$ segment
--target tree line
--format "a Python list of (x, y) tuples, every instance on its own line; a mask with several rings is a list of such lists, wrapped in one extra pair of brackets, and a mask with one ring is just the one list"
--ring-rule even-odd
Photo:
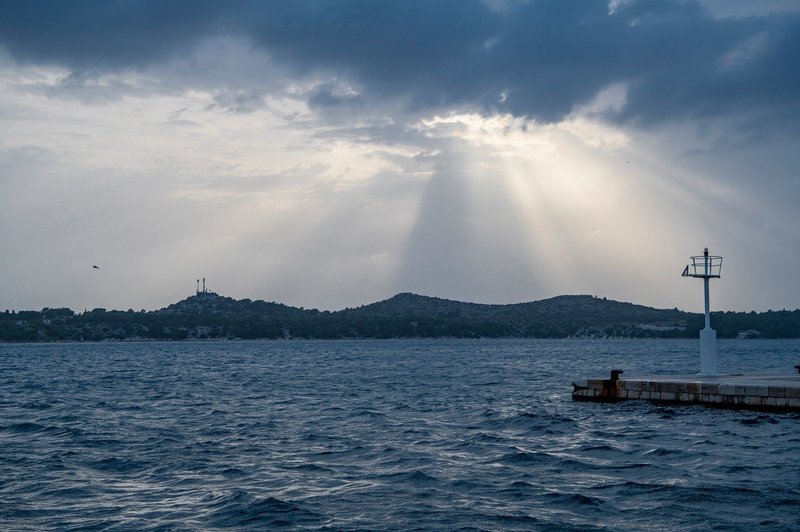
[[(334, 311), (297, 308), (278, 303), (247, 299), (237, 300), (210, 292), (201, 293), (157, 311), (109, 310), (99, 308), (79, 314), (67, 308), (45, 308), (39, 311), (6, 311), (0, 314), (0, 341), (19, 342), (131, 340), (250, 339), (308, 338), (312, 339), (433, 337), (486, 338), (514, 337), (519, 338), (617, 337), (636, 338), (696, 338), (703, 325), (703, 315), (672, 309), (658, 309), (586, 295), (558, 297), (535, 302), (505, 305), (490, 305), (461, 302), (412, 294), (399, 294), (387, 300), (360, 307)], [(720, 338), (800, 338), (800, 310), (760, 312), (712, 312), (712, 324)]]

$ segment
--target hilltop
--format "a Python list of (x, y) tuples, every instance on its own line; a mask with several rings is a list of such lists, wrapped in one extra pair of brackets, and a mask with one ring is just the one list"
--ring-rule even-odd
[[(201, 292), (164, 308), (150, 312), (97, 309), (79, 314), (64, 308), (0, 313), (0, 341), (66, 341), (223, 339), (290, 338), (401, 338), (405, 337), (514, 338), (621, 337), (696, 338), (703, 325), (702, 315), (673, 309), (659, 309), (587, 295), (566, 295), (533, 302), (497, 305), (462, 302), (402, 292), (384, 301), (338, 311), (324, 311), (292, 307), (280, 303), (246, 299), (238, 300), (211, 292)], [(800, 338), (800, 310), (784, 311), (772, 312), (712, 312), (712, 322), (720, 338), (738, 337)]]

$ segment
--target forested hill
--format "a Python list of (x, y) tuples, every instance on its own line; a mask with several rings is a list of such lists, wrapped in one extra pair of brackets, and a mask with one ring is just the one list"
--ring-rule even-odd
[[(404, 293), (373, 304), (333, 312), (299, 308), (272, 302), (233, 299), (209, 292), (197, 294), (157, 311), (112, 311), (98, 309), (78, 314), (66, 308), (0, 313), (0, 341), (84, 341), (152, 339), (163, 340), (201, 339), (310, 338), (485, 337), (554, 338), (581, 337), (679, 337), (696, 338), (703, 325), (703, 315), (676, 310), (657, 309), (585, 295), (563, 296), (527, 303), (500, 305), (475, 304)], [(712, 323), (720, 338), (747, 337), (778, 338), (800, 338), (800, 310), (759, 312), (717, 312), (712, 314)]]

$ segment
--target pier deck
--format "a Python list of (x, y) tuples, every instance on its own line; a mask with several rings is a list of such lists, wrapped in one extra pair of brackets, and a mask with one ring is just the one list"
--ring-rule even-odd
[(727, 374), (716, 376), (687, 375), (637, 376), (627, 378), (612, 373), (612, 379), (587, 379), (573, 382), (572, 400), (602, 402), (613, 402), (627, 400), (643, 400), (674, 403), (699, 404), (720, 408), (750, 409), (800, 412), (800, 374), (779, 373)]

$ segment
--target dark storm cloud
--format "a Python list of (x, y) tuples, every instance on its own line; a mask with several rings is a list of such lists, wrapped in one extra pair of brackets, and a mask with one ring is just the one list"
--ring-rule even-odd
[(80, 0), (73, 2), (54, 0), (10, 0), (0, 3), (0, 42), (16, 58), (22, 61), (64, 64), (77, 70), (110, 69), (141, 66), (187, 50), (198, 41), (225, 29), (226, 18), (222, 3), (180, 0), (167, 1), (103, 0)]
[(172, 1), (166, 2), (125, 1), (37, 2), (5, 2), (0, 5), (0, 43), (18, 61), (60, 63), (76, 70), (135, 68), (185, 54), (207, 38), (230, 34), (251, 40), (296, 76), (320, 73), (359, 84), (360, 98), (336, 94), (323, 88), (308, 95), (314, 105), (348, 104), (399, 96), (413, 108), (427, 109), (465, 105), (555, 121), (613, 82), (628, 83), (628, 103), (615, 118), (649, 123), (680, 116), (714, 116), (753, 111), (774, 117), (779, 109), (790, 123), (797, 118), (800, 71), (800, 16), (796, 13), (765, 16), (716, 19), (694, 2), (625, 2), (611, 13), (604, 2), (567, 2), (550, 0), (493, 4), (468, 0), (383, 2), (377, 0), (256, 2)]

